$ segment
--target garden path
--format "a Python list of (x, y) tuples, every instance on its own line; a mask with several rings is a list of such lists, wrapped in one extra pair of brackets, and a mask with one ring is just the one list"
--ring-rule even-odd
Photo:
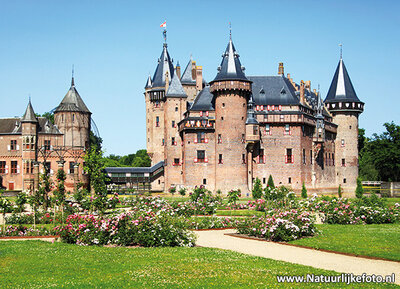
[(359, 257), (348, 256), (339, 254), (324, 252), (312, 249), (301, 248), (272, 242), (246, 239), (225, 235), (227, 233), (235, 233), (235, 230), (216, 230), (196, 231), (198, 238), (196, 244), (203, 247), (207, 247), (225, 249), (256, 256), (289, 262), (313, 267), (328, 270), (344, 273), (352, 273), (356, 275), (361, 275), (365, 272), (368, 276), (373, 274), (385, 276), (395, 273), (396, 277), (395, 283), (400, 285), (400, 263), (396, 262), (380, 260), (375, 260)]

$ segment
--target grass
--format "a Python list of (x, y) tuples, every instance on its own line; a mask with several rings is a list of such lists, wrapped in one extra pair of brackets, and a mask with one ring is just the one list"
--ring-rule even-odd
[(251, 210), (217, 210), (216, 213), (217, 216), (254, 216), (261, 217), (265, 215), (265, 213), (259, 211)]
[(396, 203), (399, 203), (400, 205), (400, 198), (385, 198), (386, 202), (389, 207), (393, 207)]
[(392, 260), (400, 261), (400, 224), (384, 224), (362, 225), (339, 225), (323, 224), (321, 225), (316, 225), (320, 233), (312, 238), (308, 238), (292, 241), (289, 243), (306, 246), (319, 249), (331, 250), (335, 251), (367, 256), (384, 258)]
[[(80, 288), (286, 288), (294, 286), (301, 288), (326, 288), (327, 284), (284, 284), (276, 282), (276, 275), (292, 275), (319, 274), (336, 275), (337, 273), (289, 263), (251, 256), (229, 251), (207, 248), (128, 248), (84, 247), (61, 243), (49, 243), (38, 241), (8, 241), (0, 243), (0, 268), (1, 288), (47, 288), (51, 287)], [(376, 284), (351, 284), (348, 288), (376, 288)], [(344, 284), (331, 283), (328, 288), (345, 288)], [(380, 284), (380, 288), (399, 288), (394, 285)]]

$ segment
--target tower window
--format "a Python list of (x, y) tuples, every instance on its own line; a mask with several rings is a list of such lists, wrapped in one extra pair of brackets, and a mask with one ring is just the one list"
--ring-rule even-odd
[(207, 180), (205, 179), (203, 179), (203, 185), (206, 185), (207, 184)]
[(198, 150), (197, 153), (197, 161), (200, 162), (205, 162), (205, 151), (203, 150)]
[(222, 107), (225, 107), (225, 103), (222, 103)]
[(165, 139), (163, 137), (162, 142), (162, 146), (166, 145), (165, 144)]
[(306, 164), (306, 151), (307, 150), (303, 149), (303, 164)]
[(263, 178), (263, 184), (267, 183), (266, 182), (266, 178)]
[(310, 150), (310, 164), (313, 164), (313, 157), (312, 150)]
[(219, 154), (218, 162), (219, 164), (223, 164), (223, 155), (221, 154)]
[(175, 146), (177, 144), (175, 140), (175, 137), (171, 137), (171, 145)]
[(292, 150), (291, 148), (287, 148), (286, 151), (286, 156), (285, 156), (286, 158), (285, 163), (293, 163), (294, 159), (292, 154)]
[(241, 141), (243, 143), (245, 143), (245, 134), (242, 134)]
[(218, 134), (217, 144), (218, 142), (218, 144), (222, 143), (222, 138), (221, 134)]
[(76, 121), (75, 120), (75, 116), (76, 115), (72, 114), (72, 122)]
[(177, 112), (178, 111), (178, 107), (175, 107), (175, 111)]
[(224, 117), (221, 117), (221, 120), (224, 120)]
[(260, 149), (259, 152), (259, 164), (264, 164), (265, 162), (264, 149)]
[(345, 177), (343, 180), (343, 183), (347, 183), (345, 182), (347, 181)]
[(159, 127), (160, 125), (159, 120), (159, 116), (156, 116), (156, 127)]
[(198, 132), (197, 135), (197, 142), (200, 143), (205, 143), (206, 141), (205, 133), (203, 132)]
[(342, 167), (345, 167), (346, 165), (346, 163), (345, 158), (342, 158)]
[(176, 165), (180, 165), (180, 159), (178, 158), (174, 158), (174, 162), (173, 165), (178, 166)]
[(258, 126), (253, 126), (253, 135), (258, 135)]
[(246, 158), (245, 154), (242, 154), (242, 164), (246, 164)]
[(291, 177), (288, 178), (288, 183), (291, 184)]
[(334, 166), (335, 164), (335, 162), (334, 153), (332, 153), (332, 162)]
[(352, 129), (352, 126), (350, 124), (349, 129)]
[(172, 121), (172, 127), (175, 128), (176, 126), (175, 121)]
[(345, 140), (343, 138), (341, 141), (341, 146), (344, 147), (345, 145)]

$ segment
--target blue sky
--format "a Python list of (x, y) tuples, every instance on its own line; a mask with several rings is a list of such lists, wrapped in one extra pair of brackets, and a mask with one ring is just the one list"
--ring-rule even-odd
[(148, 74), (153, 74), (162, 49), (162, 29), (158, 26), (166, 19), (168, 31), (168, 47), (171, 57), (182, 66), (186, 66), (191, 53), (199, 66), (203, 66), (203, 76), (208, 82), (214, 78), (229, 37), (228, 23), (232, 21), (232, 37), (247, 75), (276, 75), (279, 62), (284, 62), (285, 73), (289, 73), (298, 84), (301, 80), (311, 80), (313, 89), (319, 85), (324, 99), (328, 90), (339, 59), (339, 43), (343, 43), (343, 58), (359, 98), (366, 103), (365, 111), (360, 117), (360, 127), (365, 128), (368, 134), (383, 132), (383, 122), (394, 121), (400, 125), (400, 96), (397, 91), (400, 62), (400, 38), (398, 34), (400, 1), (167, 1), (8, 1), (2, 0), (0, 14), (0, 83), (0, 117), (20, 116), (24, 113), (30, 93), (35, 111), (41, 114), (56, 107), (65, 95), (70, 85), (72, 63), (75, 65), (75, 81), (77, 89), (92, 113), (101, 135), (106, 154), (128, 154), (145, 147), (145, 120), (144, 87)]

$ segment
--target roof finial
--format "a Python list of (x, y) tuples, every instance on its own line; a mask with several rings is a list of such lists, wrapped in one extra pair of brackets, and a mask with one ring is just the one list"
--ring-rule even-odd
[(167, 32), (166, 25), (166, 21), (165, 21), (159, 26), (165, 29), (163, 31), (164, 43), (165, 48), (167, 45)]
[(74, 63), (72, 66), (72, 76), (71, 83), (71, 87), (74, 87)]
[(29, 92), (29, 103), (31, 103), (31, 94)]
[(230, 38), (230, 40), (233, 38), (231, 37), (232, 35), (232, 31), (231, 22), (229, 22)]
[(342, 44), (341, 43), (339, 44), (340, 50), (340, 60), (342, 60)]

